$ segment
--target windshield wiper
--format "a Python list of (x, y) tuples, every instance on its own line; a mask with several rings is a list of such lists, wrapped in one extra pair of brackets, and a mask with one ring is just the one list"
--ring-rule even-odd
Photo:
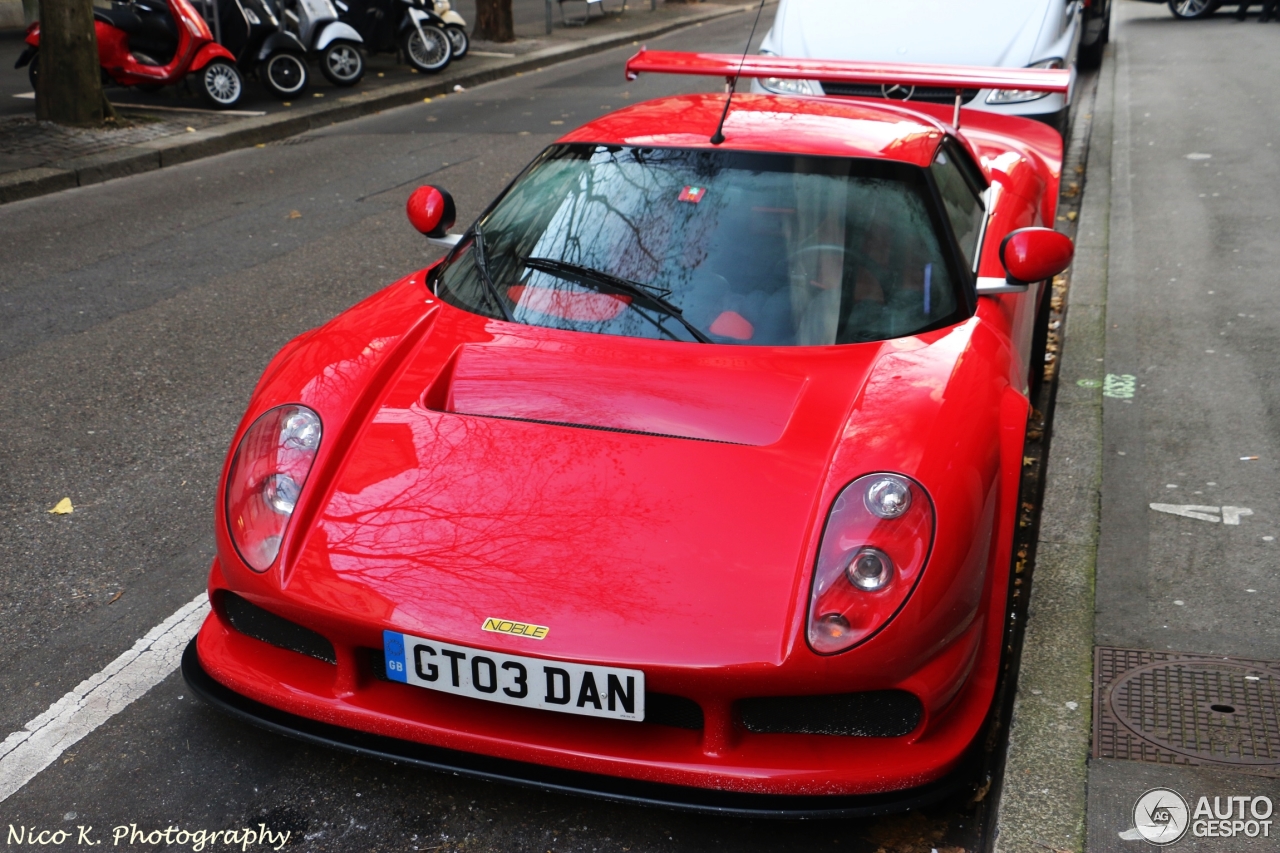
[(504, 320), (508, 322), (513, 322), (512, 316), (506, 305), (501, 298), (497, 287), (493, 281), (490, 274), (485, 253), (483, 233), (478, 223), (472, 226), (473, 246), (473, 257), (475, 265), (488, 292), (495, 301)]
[(714, 343), (711, 339), (685, 318), (681, 309), (665, 298), (665, 294), (670, 292), (621, 278), (602, 271), (564, 261), (546, 258), (531, 257), (522, 261), (525, 267), (563, 277), (591, 286), (602, 287), (622, 293), (659, 310), (664, 314), (678, 320), (699, 343)]

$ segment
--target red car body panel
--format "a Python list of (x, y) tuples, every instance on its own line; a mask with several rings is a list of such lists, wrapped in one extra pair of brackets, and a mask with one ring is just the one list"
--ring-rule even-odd
[[(486, 319), (442, 303), (424, 287), (425, 271), (410, 275), (286, 346), (263, 373), (232, 447), (261, 414), (282, 403), (302, 403), (320, 414), (325, 435), (275, 566), (259, 575), (237, 557), (220, 500), (210, 593), (216, 607), (198, 636), (198, 662), (217, 683), (266, 706), (359, 731), (548, 767), (705, 789), (787, 795), (857, 795), (914, 788), (954, 771), (987, 720), (999, 672), (1027, 404), (1028, 359), (1038, 291), (979, 297), (976, 315), (950, 328), (890, 341), (829, 347), (728, 347), (585, 334)], [(851, 651), (823, 657), (804, 640), (809, 588), (823, 522), (836, 495), (856, 477), (883, 470), (907, 475), (927, 490), (937, 511), (933, 548), (920, 581), (896, 616)], [(702, 731), (566, 715), (489, 703), (375, 679), (365, 661), (380, 650), (385, 629), (498, 652), (643, 669), (648, 690), (694, 699), (705, 713)], [(728, 148), (893, 159), (926, 166), (949, 128), (950, 107), (741, 95), (724, 125)], [(1001, 237), (1015, 228), (1053, 222), (1062, 153), (1056, 133), (1026, 120), (965, 111), (961, 139), (992, 181), (993, 203), (979, 274), (1004, 276), (995, 257)], [(924, 704), (922, 721), (903, 737), (753, 734), (739, 724), (734, 703), (749, 698), (888, 690), (908, 690)], [(724, 98), (697, 95), (664, 99), (613, 113), (565, 136), (564, 142), (707, 148)], [(225, 589), (331, 640), (337, 666), (268, 645), (234, 630), (219, 602)], [(544, 642), (480, 630), (488, 616), (552, 627)]]
[(813, 79), (880, 85), (925, 86), (944, 88), (991, 88), (1066, 93), (1070, 90), (1071, 72), (1065, 69), (1045, 69), (966, 66), (838, 60), (804, 59), (763, 54), (748, 55), (654, 51), (643, 48), (626, 65), (626, 78), (633, 81), (641, 73), (653, 72), (720, 77), (730, 81), (740, 77), (754, 78)]

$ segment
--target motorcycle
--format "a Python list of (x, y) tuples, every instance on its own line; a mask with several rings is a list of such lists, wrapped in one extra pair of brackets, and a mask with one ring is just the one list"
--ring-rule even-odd
[(360, 50), (364, 40), (350, 25), (339, 20), (339, 7), (346, 5), (338, 0), (283, 0), (285, 7), (283, 16), (309, 50), (309, 55), (318, 61), (322, 74), (336, 86), (346, 87), (357, 84), (365, 72), (364, 58)]
[(341, 19), (352, 26), (361, 35), (368, 50), (372, 52), (399, 52), (418, 72), (433, 73), (445, 69), (453, 57), (452, 42), (447, 33), (447, 25), (426, 0), (343, 0), (348, 9), (342, 12)]
[(245, 75), (256, 75), (271, 94), (281, 100), (299, 96), (308, 85), (307, 49), (297, 36), (284, 28), (272, 0), (194, 0), (202, 5), (207, 16), (211, 19), (217, 40), (234, 54), (237, 65)]
[[(190, 76), (203, 97), (214, 108), (230, 108), (240, 100), (244, 90), (243, 79), (235, 64), (235, 56), (216, 41), (206, 22), (188, 0), (131, 0), (127, 2), (113, 2), (110, 8), (93, 7), (93, 15), (100, 65), (104, 74), (117, 84), (151, 90), (178, 83)], [(18, 59), (15, 68), (26, 67), (34, 90), (39, 72), (40, 23), (36, 21), (27, 29), (25, 40), (28, 46)]]
[(466, 29), (467, 24), (464, 18), (456, 11), (452, 9), (450, 0), (434, 0), (434, 11), (446, 23), (446, 32), (450, 39), (453, 49), (453, 59), (457, 60), (465, 57), (469, 50), (469, 37)]

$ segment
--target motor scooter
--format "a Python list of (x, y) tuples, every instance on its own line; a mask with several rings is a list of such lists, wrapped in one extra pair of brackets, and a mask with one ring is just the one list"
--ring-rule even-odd
[(469, 38), (466, 28), (468, 23), (457, 11), (452, 9), (450, 0), (434, 0), (434, 11), (446, 23), (446, 31), (453, 46), (453, 60), (465, 58), (469, 50)]
[[(230, 108), (240, 100), (244, 90), (243, 79), (235, 64), (235, 56), (226, 48), (216, 42), (209, 26), (188, 0), (131, 0), (127, 2), (113, 2), (110, 8), (94, 7), (93, 14), (100, 64), (104, 74), (117, 84), (151, 90), (177, 83), (190, 76), (206, 101), (216, 108)], [(15, 68), (26, 66), (34, 89), (39, 71), (40, 24), (38, 20), (27, 29), (25, 40), (28, 46), (16, 63)]]
[(213, 25), (213, 30), (218, 41), (234, 54), (238, 68), (247, 76), (257, 76), (269, 93), (282, 100), (297, 97), (306, 89), (308, 82), (307, 49), (298, 36), (284, 28), (276, 5), (270, 0), (191, 0), (198, 5)]
[(339, 20), (339, 5), (346, 5), (339, 0), (282, 0), (285, 23), (294, 30), (303, 44), (309, 48), (309, 57), (318, 61), (322, 74), (336, 86), (352, 86), (359, 82), (365, 71), (364, 59), (360, 49), (364, 39), (350, 25)]
[(445, 69), (454, 56), (452, 42), (447, 34), (445, 21), (435, 13), (433, 3), (428, 0), (342, 0), (348, 8), (341, 15), (341, 19), (353, 26), (363, 39), (367, 49), (372, 52), (399, 52), (412, 67), (423, 73), (433, 73)]

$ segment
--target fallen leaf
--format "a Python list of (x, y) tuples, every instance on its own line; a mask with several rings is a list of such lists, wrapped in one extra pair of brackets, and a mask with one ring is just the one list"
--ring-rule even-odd
[(63, 497), (53, 508), (48, 511), (51, 514), (71, 514), (74, 510), (70, 497)]
[(423, 102), (426, 103), (430, 103), (432, 102), (432, 98), (430, 97), (424, 97)]
[(1066, 214), (1068, 220), (1073, 222), (1077, 220), (1079, 214), (1075, 211), (1071, 211)]
[(290, 219), (297, 219), (302, 218), (301, 212), (297, 210), (291, 210), (287, 218)]
[(287, 102), (282, 102), (282, 106), (288, 107), (291, 106), (291, 102), (285, 101)]
[(318, 92), (314, 93), (313, 92), (313, 97), (317, 98), (321, 98), (325, 97), (324, 93)]
[(265, 147), (265, 143), (259, 143), (254, 146), (257, 148), (263, 148)]
[(108, 604), (113, 603), (122, 597), (123, 593), (123, 589), (114, 595), (108, 602)]
[(194, 133), (195, 131), (196, 130), (192, 127), (188, 126), (187, 125), (186, 130), (188, 132)]

